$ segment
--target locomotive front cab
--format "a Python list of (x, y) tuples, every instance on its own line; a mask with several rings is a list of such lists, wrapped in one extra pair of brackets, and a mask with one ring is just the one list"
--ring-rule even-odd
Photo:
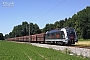
[(68, 43), (72, 44), (76, 44), (74, 43), (78, 41), (76, 33), (74, 29), (72, 28), (68, 28), (66, 29), (67, 35), (69, 40)]
[(72, 44), (75, 44), (75, 32), (73, 30), (69, 30), (68, 29), (67, 34), (69, 41), (68, 42)]
[(64, 40), (65, 44), (76, 44), (74, 43), (78, 41), (78, 39), (76, 33), (74, 29), (75, 28), (68, 27), (64, 27), (66, 28), (62, 28), (61, 31), (63, 31), (65, 35), (65, 42)]

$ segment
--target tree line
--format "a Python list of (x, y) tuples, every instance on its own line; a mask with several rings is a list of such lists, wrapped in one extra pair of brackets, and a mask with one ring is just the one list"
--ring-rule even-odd
[(23, 21), (21, 25), (14, 26), (13, 31), (12, 29), (12, 33), (11, 31), (10, 33), (5, 35), (5, 38), (12, 37), (26, 36), (30, 35), (29, 34), (29, 24), (30, 26), (30, 33), (31, 35), (36, 34), (42, 33), (53, 29), (67, 27), (68, 26), (69, 27), (73, 27), (75, 29), (78, 36), (78, 38), (83, 39), (90, 39), (90, 6), (87, 6), (86, 8), (78, 12), (71, 17), (67, 18), (66, 18), (63, 20), (57, 21), (53, 24), (51, 23), (47, 23), (43, 29), (40, 29), (38, 25), (35, 23), (36, 24), (32, 23), (29, 23), (25, 21), (24, 23)]
[(17, 26), (14, 26), (13, 31), (12, 29), (12, 33), (11, 31), (10, 33), (5, 35), (5, 38), (10, 37), (10, 38), (15, 37), (25, 36), (29, 36), (29, 28), (30, 30), (30, 35), (37, 34), (41, 33), (41, 31), (39, 27), (35, 22), (35, 24), (31, 23), (29, 23), (25, 21), (26, 22), (22, 22), (22, 24)]

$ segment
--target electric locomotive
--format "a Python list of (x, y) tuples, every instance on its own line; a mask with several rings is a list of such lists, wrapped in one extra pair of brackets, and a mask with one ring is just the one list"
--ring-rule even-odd
[(61, 29), (55, 30), (53, 30), (46, 32), (45, 41), (45, 43), (53, 43), (63, 45), (67, 45), (76, 44), (74, 43), (79, 41), (78, 40), (75, 29), (71, 27), (66, 27)]

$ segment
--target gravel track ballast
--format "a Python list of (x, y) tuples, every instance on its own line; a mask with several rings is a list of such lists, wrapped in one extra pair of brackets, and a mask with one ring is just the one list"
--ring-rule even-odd
[(70, 55), (79, 55), (85, 57), (89, 57), (90, 59), (90, 49), (82, 48), (75, 47), (63, 46), (55, 45), (43, 44), (35, 43), (31, 43), (31, 44), (39, 47), (50, 48), (57, 50), (63, 51), (67, 51), (67, 49), (69, 53), (70, 51)]

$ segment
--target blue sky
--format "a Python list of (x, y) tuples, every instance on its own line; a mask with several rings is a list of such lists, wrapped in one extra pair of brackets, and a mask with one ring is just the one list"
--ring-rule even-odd
[[(90, 6), (90, 0), (0, 0), (0, 33), (7, 34), (12, 31), (13, 27), (20, 24), (25, 21), (34, 23), (38, 24), (40, 28), (44, 28), (45, 26), (45, 24), (50, 23), (54, 23), (56, 21), (60, 21), (58, 20), (65, 19), (67, 16), (67, 18), (72, 16), (74, 14), (83, 9), (87, 6)], [(8, 7), (12, 4), (9, 5), (9, 2), (10, 4), (12, 1), (13, 3), (12, 7)], [(3, 5), (8, 4), (5, 6)], [(4, 2), (5, 4), (2, 3)], [(56, 6), (58, 7), (55, 7)]]

